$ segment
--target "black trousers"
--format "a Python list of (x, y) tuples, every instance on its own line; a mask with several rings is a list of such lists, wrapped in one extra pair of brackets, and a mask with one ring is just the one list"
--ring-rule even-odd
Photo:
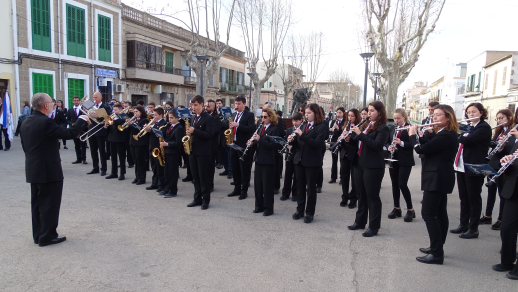
[(152, 150), (148, 150), (148, 156), (151, 163), (152, 177), (152, 186), (156, 186), (159, 188), (163, 188), (164, 186), (164, 167), (160, 166), (158, 160), (159, 159), (152, 156)]
[(106, 172), (107, 168), (107, 163), (106, 161), (107, 157), (107, 153), (105, 152), (106, 148), (106, 136), (100, 136), (96, 135), (88, 139), (90, 143), (90, 149), (93, 165), (93, 169), (95, 170), (99, 170), (99, 159), (101, 164), (101, 170)]
[(484, 182), (484, 176), (467, 176), (465, 173), (457, 172), (457, 182), (459, 194), (461, 211), (460, 209), (460, 225), (468, 227), (470, 230), (477, 231), (478, 229), (480, 217), (482, 210), (482, 200), (481, 193)]
[[(342, 200), (345, 201), (349, 200), (355, 202), (358, 200), (356, 186), (354, 179), (354, 171), (353, 162), (344, 157), (341, 161), (340, 166), (340, 175), (342, 182)], [(349, 192), (349, 182), (351, 182), (351, 192)]]
[(358, 209), (356, 213), (356, 218), (355, 222), (360, 225), (366, 225), (368, 217), (370, 229), (376, 230), (380, 228), (382, 205), (380, 198), (380, 190), (385, 171), (385, 168), (362, 168), (356, 161), (354, 168), (354, 177), (358, 194)]
[(146, 178), (146, 170), (147, 166), (146, 163), (146, 159), (148, 156), (148, 145), (144, 145), (146, 146), (132, 146), (133, 150), (133, 152), (135, 155), (135, 175), (136, 179), (140, 182), (145, 182)]
[[(439, 257), (444, 255), (443, 247), (448, 233), (449, 221), (447, 211), (447, 194), (445, 193), (429, 191), (424, 191), (421, 214), (426, 225), (430, 241), (431, 254)], [(515, 234), (515, 240), (516, 238), (516, 232)]]
[(518, 183), (515, 187), (514, 193), (510, 199), (504, 199), (505, 201), (503, 213), (502, 218), (502, 223), (500, 229), (500, 234), (502, 242), (501, 257), (501, 264), (509, 265), (514, 263), (516, 259), (517, 238), (518, 228)]
[[(319, 172), (318, 170), (317, 177), (316, 186), (320, 188), (322, 188), (323, 184), (323, 178), (324, 180), (323, 171), (323, 167), (320, 167)], [(323, 160), (326, 152), (326, 148), (324, 148), (321, 152), (322, 158)]]
[(63, 180), (47, 183), (31, 183), (31, 202), (32, 224), (33, 238), (35, 243), (48, 242), (58, 237), (58, 234), (56, 230), (58, 226), (60, 207), (62, 195), (63, 184)]
[(184, 165), (186, 166), (187, 172), (187, 178), (192, 178), (192, 174), (189, 159), (189, 155), (183, 151), (182, 152), (181, 157), (182, 155)]
[(165, 182), (164, 187), (164, 191), (172, 194), (176, 195), (178, 191), (177, 185), (179, 177), (179, 165), (180, 157), (179, 155), (171, 154), (166, 154), (165, 159), (164, 174), (164, 178)]
[(276, 165), (271, 165), (261, 164), (256, 162), (255, 165), (254, 181), (255, 203), (255, 209), (262, 209), (274, 212), (273, 211), (274, 203), (274, 187), (273, 182), (276, 178), (274, 169)]
[(210, 175), (214, 172), (209, 168), (213, 163), (213, 159), (212, 155), (193, 155), (191, 152), (190, 159), (190, 164), (195, 190), (194, 197), (194, 201), (198, 203), (210, 203), (210, 194), (211, 184)]
[(314, 216), (317, 197), (316, 189), (317, 185), (317, 181), (316, 181), (318, 173), (322, 170), (322, 166), (316, 167), (304, 167), (299, 163), (295, 165), (295, 169), (297, 180), (297, 211), (302, 215), (306, 214), (307, 215)]
[(249, 151), (247, 153), (244, 157), (244, 161), (240, 160), (242, 152), (235, 150), (231, 149), (231, 157), (232, 169), (234, 185), (234, 192), (240, 192), (241, 194), (245, 194), (248, 192), (248, 188), (250, 183), (253, 152)]
[[(331, 179), (337, 180), (338, 166), (338, 153), (340, 152), (337, 152), (337, 154), (332, 153), (332, 160), (331, 175)], [(343, 179), (341, 173), (340, 171), (340, 179)]]
[[(497, 191), (498, 191), (498, 195), (500, 198), (499, 211), (498, 216), (498, 220), (501, 221), (502, 219), (502, 213), (504, 208), (505, 200), (499, 196), (504, 186), (504, 181), (503, 177), (498, 177), (495, 184), (493, 184), (488, 187), (488, 191), (486, 207), (485, 216), (490, 217), (492, 217), (493, 210), (496, 200)], [(487, 177), (488, 182), (491, 178), (492, 177)]]
[(392, 162), (392, 168), (389, 168), (389, 172), (392, 184), (392, 191), (394, 203), (394, 207), (400, 208), (400, 194), (402, 193), (406, 203), (408, 209), (413, 209), (411, 195), (410, 191), (408, 187), (408, 182), (410, 174), (411, 174), (412, 166), (400, 166), (398, 162)]
[[(120, 165), (120, 174), (123, 175), (126, 173), (126, 147), (125, 142), (110, 142), (111, 146), (110, 145), (111, 155), (111, 174), (116, 175), (117, 175), (118, 171), (118, 165)], [(119, 162), (118, 164), (117, 158), (118, 156)]]
[(106, 143), (106, 155), (107, 159), (110, 159), (111, 153), (111, 148), (110, 150), (111, 145), (110, 143)]
[[(130, 146), (130, 138), (128, 138), (125, 143), (126, 149), (126, 154), (128, 165), (133, 165), (135, 164), (135, 160), (133, 150)], [(132, 136), (131, 139), (133, 139)]]
[(76, 158), (79, 161), (85, 161), (86, 159), (86, 142), (87, 141), (83, 142), (78, 138), (74, 138), (73, 141), (75, 146)]
[(295, 172), (295, 166), (292, 161), (286, 161), (285, 171), (284, 176), (284, 182), (282, 192), (282, 196), (288, 197), (289, 198), (292, 193), (292, 197), (296, 198), (297, 196), (297, 178)]
[(284, 160), (282, 154), (276, 153), (275, 154), (275, 167), (274, 171), (275, 175), (274, 180), (274, 188), (275, 190), (279, 190), (281, 186), (281, 179), (283, 168), (283, 164)]
[(210, 178), (211, 184), (210, 183), (211, 189), (214, 187), (214, 177), (216, 169), (217, 162), (215, 158), (218, 156), (218, 151), (216, 150), (215, 149), (212, 153), (212, 159), (211, 161), (212, 165), (210, 166), (211, 172)]
[(6, 148), (10, 148), (11, 146), (11, 141), (9, 139), (7, 132), (7, 128), (3, 129), (5, 128), (0, 127), (1, 131), (0, 132), (0, 149), (3, 149), (2, 142), (2, 134), (4, 135), (5, 147)]

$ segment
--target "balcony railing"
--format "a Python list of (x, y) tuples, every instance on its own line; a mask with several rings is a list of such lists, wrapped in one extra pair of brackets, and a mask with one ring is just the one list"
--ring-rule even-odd
[(194, 77), (184, 76), (185, 84), (195, 85), (197, 81), (196, 78), (197, 77)]
[(182, 70), (179, 68), (170, 67), (165, 65), (147, 62), (145, 61), (127, 59), (127, 67), (130, 68), (139, 68), (154, 71), (172, 74), (177, 75), (182, 75)]
[(238, 84), (233, 82), (229, 82), (225, 83), (221, 82), (220, 85), (220, 92), (226, 92), (239, 93), (241, 94), (246, 92), (245, 85)]

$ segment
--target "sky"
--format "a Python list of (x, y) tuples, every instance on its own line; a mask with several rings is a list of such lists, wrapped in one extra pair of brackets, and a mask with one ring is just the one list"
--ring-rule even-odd
[[(518, 51), (517, 22), (518, 0), (447, 0), (435, 30), (429, 37), (427, 42), (420, 53), (419, 60), (406, 80), (397, 91), (401, 93), (415, 82), (420, 81), (431, 83), (441, 78), (444, 74), (448, 63), (464, 63), (486, 50)], [(328, 80), (331, 72), (341, 69), (349, 73), (355, 83), (360, 84), (363, 88), (364, 64), (359, 54), (363, 52), (359, 45), (357, 34), (358, 24), (362, 22), (360, 0), (294, 0), (295, 20), (291, 30), (293, 35), (306, 34), (313, 32), (322, 32), (324, 37), (324, 52), (320, 61), (322, 71), (318, 78), (320, 82)], [(235, 27), (231, 30), (230, 45), (244, 52), (244, 45), (239, 28)], [(168, 3), (177, 3), (180, 8), (184, 0), (156, 0), (152, 2), (158, 7), (164, 6)], [(122, 0), (127, 4), (142, 9), (142, 0)], [(181, 12), (176, 15), (188, 23), (188, 13)], [(367, 97), (374, 94), (369, 80)], [(168, 19), (172, 23), (183, 26), (181, 22)]]

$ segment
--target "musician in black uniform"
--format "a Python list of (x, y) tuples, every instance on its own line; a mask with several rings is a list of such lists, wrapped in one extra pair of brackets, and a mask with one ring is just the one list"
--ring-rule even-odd
[[(292, 201), (297, 201), (297, 179), (295, 173), (295, 165), (293, 162), (294, 153), (296, 153), (297, 149), (296, 144), (288, 146), (288, 152), (284, 155), (286, 155), (286, 161), (284, 177), (284, 182), (282, 191), (282, 195), (279, 199), (283, 201), (289, 199), (291, 193)], [(292, 132), (301, 125), (303, 121), (303, 117), (301, 113), (297, 112), (293, 114), (292, 119), (293, 127), (288, 129), (285, 136), (285, 140), (288, 141), (290, 135), (294, 133)]]
[(388, 216), (389, 219), (394, 219), (403, 215), (400, 206), (400, 193), (402, 193), (407, 206), (407, 212), (404, 218), (404, 222), (411, 222), (415, 216), (415, 212), (413, 208), (410, 190), (408, 187), (408, 182), (412, 168), (415, 164), (413, 154), (413, 147), (409, 142), (408, 130), (395, 131), (396, 128), (407, 127), (410, 125), (406, 111), (402, 108), (398, 108), (393, 112), (394, 125), (390, 127), (389, 138), (391, 139), (385, 144), (389, 151), (394, 153), (391, 158), (398, 161), (389, 162), (390, 165), (389, 172), (392, 184), (392, 191), (394, 202), (394, 208)]
[[(164, 108), (154, 108), (153, 113), (153, 124), (145, 126), (145, 131), (147, 132), (146, 136), (149, 136), (149, 145), (148, 156), (151, 163), (151, 169), (153, 173), (152, 178), (152, 184), (145, 189), (148, 190), (156, 190), (160, 195), (163, 191), (164, 185), (164, 169), (158, 161), (158, 158), (153, 157), (152, 152), (154, 148), (159, 148), (159, 137), (150, 129), (152, 128), (159, 129), (168, 123), (163, 119), (164, 113)], [(150, 107), (148, 104), (148, 108)]]
[[(134, 154), (130, 146), (131, 140), (129, 139), (132, 139), (131, 134), (131, 130), (129, 129), (125, 131), (124, 130), (125, 138), (125, 142), (126, 147), (127, 155), (126, 154), (128, 164), (128, 168), (133, 168), (135, 164)], [(123, 110), (127, 109), (127, 113), (128, 117), (132, 118), (134, 115), (132, 110), (131, 109), (131, 102), (129, 101), (123, 101), (121, 104), (124, 106)]]
[(197, 95), (191, 99), (191, 107), (195, 113), (191, 118), (190, 123), (190, 127), (185, 130), (191, 134), (192, 146), (190, 157), (190, 165), (195, 189), (194, 200), (186, 206), (192, 207), (201, 205), (202, 210), (208, 209), (210, 201), (211, 181), (211, 175), (213, 176), (214, 172), (211, 161), (213, 157), (213, 148), (212, 148), (215, 131), (215, 122), (212, 116), (204, 111), (204, 97)]
[[(342, 133), (347, 123), (344, 118), (346, 110), (342, 107), (339, 107), (336, 111), (336, 119), (332, 120), (329, 130), (331, 134), (330, 145), (334, 145), (337, 141), (338, 138)], [(332, 153), (331, 181), (330, 179), (329, 184), (336, 183), (338, 170), (338, 160), (339, 152), (335, 153)], [(339, 178), (342, 180), (342, 177)], [(340, 175), (341, 177), (341, 172)]]
[[(246, 105), (246, 98), (241, 95), (235, 98), (236, 113), (233, 116), (233, 122), (229, 124), (230, 129), (232, 129), (234, 136), (234, 144), (243, 148), (246, 148), (246, 143), (253, 134), (256, 129), (255, 121), (253, 113), (245, 109)], [(244, 160), (240, 160), (242, 152), (232, 149), (230, 150), (234, 187), (234, 191), (227, 195), (230, 197), (239, 196), (240, 200), (247, 198), (248, 187), (249, 187), (252, 163), (252, 155), (248, 154), (244, 156)]]
[(305, 116), (307, 121), (300, 129), (296, 129), (292, 135), (298, 135), (291, 144), (297, 144), (297, 151), (294, 156), (295, 169), (297, 180), (297, 211), (293, 214), (292, 219), (297, 220), (304, 217), (304, 223), (311, 223), (314, 217), (317, 195), (317, 184), (318, 174), (322, 168), (323, 160), (321, 153), (322, 149), (325, 148), (325, 143), (328, 133), (328, 129), (323, 112), (317, 104), (311, 103), (305, 110)]
[(212, 173), (210, 177), (211, 181), (211, 192), (214, 187), (214, 178), (217, 161), (218, 151), (218, 147), (220, 136), (220, 132), (221, 128), (227, 125), (220, 118), (220, 116), (216, 110), (216, 104), (214, 100), (210, 99), (205, 102), (205, 106), (204, 108), (207, 113), (212, 116), (214, 125), (213, 131), (214, 131), (211, 145), (212, 151), (212, 163), (210, 167), (212, 171)]
[(131, 133), (131, 138), (130, 142), (133, 149), (135, 164), (135, 178), (133, 182), (137, 185), (145, 184), (146, 180), (146, 170), (147, 166), (146, 159), (149, 155), (149, 135), (145, 135), (141, 137), (137, 140), (132, 137), (138, 135), (141, 130), (149, 123), (146, 112), (142, 106), (137, 106), (133, 112), (136, 118), (135, 122), (130, 125)]
[[(92, 123), (89, 127), (89, 130), (95, 127), (97, 130), (100, 126), (101, 128), (99, 131), (93, 135), (92, 134), (95, 130), (91, 131), (89, 135), (90, 135), (89, 142), (93, 165), (93, 169), (87, 174), (95, 174), (100, 172), (101, 177), (102, 176), (106, 175), (107, 165), (106, 141), (107, 139), (107, 129), (103, 128), (103, 126), (96, 123)], [(111, 111), (110, 107), (102, 102), (102, 96), (100, 92), (95, 92), (92, 98), (95, 104), (92, 108), (97, 109), (103, 108), (106, 112), (108, 116), (111, 115)], [(89, 116), (102, 123), (104, 122), (104, 117), (98, 117), (97, 114), (92, 112)], [(101, 167), (99, 170), (99, 163), (100, 162)]]
[[(185, 168), (187, 176), (181, 180), (184, 182), (192, 181), (192, 175), (189, 162), (189, 155), (186, 153), (184, 148), (182, 148), (181, 153), (180, 165), (181, 168)], [(186, 125), (186, 120), (185, 118), (181, 118), (179, 122), (180, 122), (185, 131)], [(180, 106), (176, 107), (180, 109), (185, 108), (185, 106), (181, 105)], [(184, 137), (185, 135), (187, 133), (184, 133)], [(182, 166), (182, 162), (183, 160), (183, 164)]]
[(439, 125), (434, 126), (435, 131), (430, 135), (430, 139), (420, 138), (416, 136), (417, 131), (417, 124), (409, 129), (410, 141), (416, 152), (423, 155), (422, 162), (422, 169), (421, 190), (423, 190), (423, 197), (421, 215), (426, 224), (430, 242), (430, 248), (420, 248), (420, 251), (428, 255), (415, 258), (420, 262), (430, 264), (442, 264), (444, 259), (444, 254), (443, 247), (448, 232), (447, 195), (452, 192), (455, 184), (455, 176), (453, 164), (458, 145), (456, 140), (457, 136), (458, 126), (454, 110), (448, 105), (439, 105), (434, 109), (433, 122), (440, 122)]
[[(281, 153), (276, 152), (275, 155), (275, 171), (274, 190), (274, 194), (278, 194), (280, 189), (281, 184), (280, 184), (282, 176), (283, 166), (283, 157)], [(285, 137), (286, 131), (286, 125), (283, 119), (282, 118), (283, 112), (279, 110), (278, 110), (276, 111), (275, 111), (277, 118), (277, 124), (276, 126), (279, 132), (278, 135), (280, 137)]]
[[(67, 123), (71, 126), (76, 122), (79, 116), (83, 114), (81, 110), (80, 100), (78, 96), (73, 96), (73, 102), (74, 106), (69, 108), (66, 114), (66, 119)], [(76, 161), (72, 162), (72, 164), (76, 164), (80, 163), (87, 164), (86, 159), (86, 141), (82, 142), (78, 137), (74, 137), (73, 139), (75, 146), (76, 157)]]
[(354, 176), (356, 187), (358, 194), (358, 208), (356, 215), (355, 223), (347, 228), (351, 230), (364, 229), (369, 218), (369, 228), (362, 235), (365, 237), (371, 237), (377, 234), (380, 227), (382, 204), (380, 198), (380, 190), (385, 171), (385, 163), (383, 153), (383, 147), (389, 136), (389, 129), (386, 124), (387, 118), (385, 107), (381, 101), (374, 101), (369, 104), (368, 109), (369, 123), (365, 123), (360, 127), (354, 127), (352, 131), (356, 134), (352, 138), (358, 142), (358, 158), (354, 164)]
[(274, 198), (274, 183), (276, 172), (275, 173), (276, 153), (281, 149), (280, 145), (271, 140), (268, 136), (279, 136), (279, 131), (277, 127), (277, 118), (276, 114), (273, 110), (268, 108), (269, 109), (263, 109), (261, 117), (262, 121), (262, 125), (258, 132), (254, 133), (252, 137), (247, 143), (256, 150), (254, 155), (255, 167), (254, 180), (255, 208), (253, 213), (258, 213), (263, 212), (263, 216), (269, 216), (273, 214)]
[[(357, 205), (358, 196), (357, 195), (356, 185), (354, 179), (354, 166), (353, 162), (357, 159), (358, 148), (358, 144), (356, 140), (351, 140), (351, 134), (341, 142), (340, 157), (341, 163), (340, 174), (342, 182), (342, 193), (340, 205), (343, 207), (348, 206), (349, 209), (354, 209)], [(347, 115), (349, 126), (344, 130), (349, 131), (353, 127), (361, 122), (360, 112), (356, 109), (352, 109), (348, 111)], [(349, 182), (351, 182), (351, 190), (349, 193)]]
[(174, 110), (170, 110), (167, 115), (169, 122), (168, 126), (163, 128), (162, 131), (166, 141), (160, 142), (160, 146), (164, 149), (165, 156), (164, 177), (165, 181), (164, 188), (164, 198), (171, 198), (177, 196), (178, 190), (177, 184), (179, 177), (179, 170), (180, 154), (183, 147), (182, 139), (185, 135), (185, 131), (181, 125), (175, 111)]
[(491, 128), (489, 124), (484, 121), (487, 117), (487, 110), (479, 103), (471, 103), (467, 108), (465, 114), (466, 118), (478, 118), (470, 121), (474, 127), (472, 133), (465, 133), (459, 137), (459, 148), (455, 160), (455, 169), (457, 172), (457, 184), (461, 203), (460, 220), (460, 225), (455, 229), (450, 232), (457, 234), (462, 233), (459, 237), (469, 239), (474, 238), (478, 238), (479, 234), (478, 228), (480, 216), (482, 209), (482, 200), (481, 193), (484, 182), (484, 176), (473, 173), (468, 169), (464, 167), (464, 163), (477, 164), (487, 164), (486, 158), (488, 153), (491, 137)]
[[(126, 171), (126, 139), (127, 135), (122, 131), (118, 131), (118, 126), (124, 124), (126, 120), (119, 119), (118, 117), (114, 117), (112, 125), (105, 124), (108, 129), (108, 139), (107, 139), (110, 144), (111, 158), (111, 174), (105, 177), (107, 179), (118, 178), (118, 180), (124, 180)], [(115, 104), (113, 107), (113, 111), (115, 114), (119, 114), (123, 108), (121, 104)], [(118, 175), (118, 169), (120, 165), (120, 175)], [(119, 157), (119, 164), (118, 166), (117, 159)]]
[[(492, 184), (488, 187), (488, 191), (485, 215), (483, 214), (479, 224), (492, 224), (492, 215), (497, 193), (498, 192), (500, 199), (500, 203), (498, 217), (497, 221), (490, 227), (494, 230), (500, 230), (503, 209), (505, 200), (501, 198), (500, 194), (503, 188), (504, 184), (503, 176), (497, 177), (496, 184)], [(507, 109), (499, 110), (496, 116), (497, 120), (497, 124), (506, 124), (496, 128), (491, 144), (492, 148), (495, 148), (501, 138), (502, 140), (515, 125), (512, 112)], [(500, 161), (506, 153), (510, 153), (510, 149), (515, 145), (515, 137), (511, 134), (504, 148), (504, 150), (496, 153), (492, 156), (489, 162), (490, 166), (497, 171), (499, 170), (501, 166)], [(489, 175), (488, 180), (492, 178)]]

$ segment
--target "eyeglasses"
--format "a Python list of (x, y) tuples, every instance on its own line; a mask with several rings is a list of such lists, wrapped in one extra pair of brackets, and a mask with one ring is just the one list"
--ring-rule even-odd
[(498, 117), (494, 120), (499, 121), (504, 120), (504, 117), (499, 117), (498, 119)]
[(467, 115), (472, 114), (476, 114), (480, 112), (476, 111), (469, 111), (471, 112), (466, 112), (466, 114), (469, 114)]
[(265, 119), (269, 117), (270, 116), (261, 116), (261, 118)]

